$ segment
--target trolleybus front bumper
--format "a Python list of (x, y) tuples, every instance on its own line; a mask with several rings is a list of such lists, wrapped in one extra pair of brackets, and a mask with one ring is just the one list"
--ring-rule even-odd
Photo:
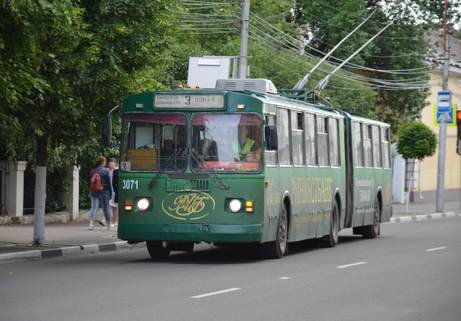
[(223, 224), (156, 224), (134, 223), (121, 222), (118, 227), (118, 237), (123, 240), (132, 241), (158, 240), (163, 241), (192, 241), (197, 242), (201, 241), (208, 242), (261, 242), (262, 236), (262, 224), (241, 224), (237, 225)]

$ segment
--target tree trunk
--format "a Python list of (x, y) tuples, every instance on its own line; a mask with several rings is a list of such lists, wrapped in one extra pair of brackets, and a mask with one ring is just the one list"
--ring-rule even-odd
[(45, 240), (45, 215), (46, 193), (46, 184), (47, 162), (48, 156), (47, 151), (48, 137), (37, 137), (37, 147), (36, 154), (37, 164), (36, 169), (35, 188), (34, 211), (34, 221), (33, 244), (36, 246), (40, 246), (44, 244)]

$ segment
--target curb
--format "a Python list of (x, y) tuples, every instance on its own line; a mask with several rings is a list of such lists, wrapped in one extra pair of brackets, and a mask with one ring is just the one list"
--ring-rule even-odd
[(115, 242), (98, 244), (93, 244), (74, 246), (68, 246), (59, 248), (39, 250), (35, 250), (0, 254), (0, 264), (13, 262), (17, 261), (47, 259), (52, 258), (74, 256), (85, 254), (90, 254), (112, 252), (126, 250), (131, 250), (145, 247), (145, 243), (129, 244), (125, 241), (119, 241)]
[(457, 217), (461, 217), (461, 213), (449, 212), (445, 212), (447, 213), (437, 213), (425, 214), (406, 216), (396, 217), (392, 217), (389, 223), (402, 223), (420, 221), (424, 221), (434, 219), (448, 218)]
[[(76, 255), (112, 252), (126, 250), (132, 250), (141, 248), (145, 248), (145, 243), (143, 242), (136, 244), (129, 244), (125, 241), (119, 241), (115, 242), (98, 244), (92, 244), (76, 246), (68, 246), (59, 248), (39, 250), (35, 250), (0, 254), (0, 264), (18, 261), (33, 260), (46, 259), (59, 257), (78, 256)], [(461, 213), (449, 212), (445, 213), (437, 213), (416, 215), (397, 217), (392, 217), (388, 224), (393, 223), (402, 223), (420, 221), (424, 221), (434, 219), (457, 217), (461, 217)]]

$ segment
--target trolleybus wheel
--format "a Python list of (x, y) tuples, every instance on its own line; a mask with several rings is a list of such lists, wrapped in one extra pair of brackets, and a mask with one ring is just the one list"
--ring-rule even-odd
[(146, 241), (147, 250), (148, 250), (150, 257), (154, 260), (166, 259), (169, 255), (171, 250), (167, 247), (163, 247), (163, 242), (161, 241)]
[(326, 247), (333, 247), (338, 243), (339, 235), (338, 237), (339, 229), (339, 211), (338, 206), (336, 200), (333, 204), (333, 206), (330, 219), (330, 228), (329, 233), (328, 235), (324, 237), (324, 243)]
[(277, 231), (276, 239), (275, 241), (264, 244), (265, 256), (269, 258), (280, 258), (285, 255), (288, 251), (288, 216), (287, 209), (283, 205), (279, 220)]
[(379, 235), (380, 235), (380, 219), (381, 213), (379, 200), (377, 197), (375, 200), (373, 218), (373, 224), (371, 225), (364, 226), (363, 232), (363, 236), (370, 239), (375, 238)]

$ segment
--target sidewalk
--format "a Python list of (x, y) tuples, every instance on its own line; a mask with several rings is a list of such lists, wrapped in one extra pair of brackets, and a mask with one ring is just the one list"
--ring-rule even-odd
[(104, 226), (97, 224), (93, 231), (89, 231), (87, 222), (88, 212), (84, 211), (78, 220), (74, 222), (63, 224), (46, 224), (45, 231), (45, 245), (40, 247), (32, 246), (33, 234), (33, 225), (18, 224), (6, 225), (0, 225), (0, 263), (4, 262), (28, 259), (35, 259), (64, 256), (120, 250), (125, 249), (131, 249), (141, 245), (129, 245), (124, 241), (118, 240), (116, 229), (112, 228), (109, 230)]
[[(406, 205), (394, 203), (393, 206), (393, 216), (396, 217), (414, 215), (430, 214), (436, 212), (436, 191), (431, 191), (427, 192), (422, 192), (421, 194), (422, 198), (421, 199), (419, 193), (415, 193), (415, 202), (409, 204), (408, 212), (406, 209)], [(460, 199), (461, 195), (459, 189), (449, 189), (445, 190), (444, 197), (444, 213), (452, 212), (457, 213), (461, 212), (460, 205)]]

